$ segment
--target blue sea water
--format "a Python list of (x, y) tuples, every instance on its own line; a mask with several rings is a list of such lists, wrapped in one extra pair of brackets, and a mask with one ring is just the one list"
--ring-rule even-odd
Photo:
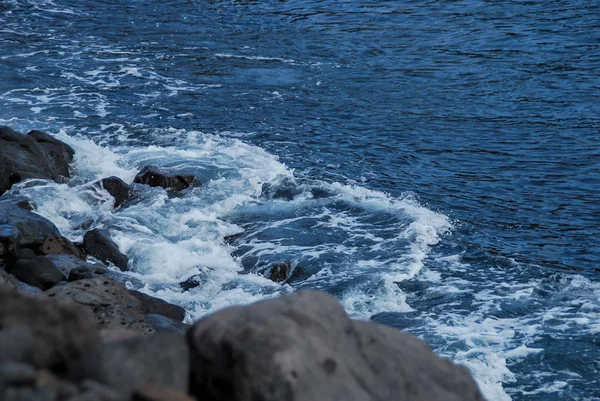
[[(427, 341), (437, 353), (469, 367), (487, 400), (600, 400), (600, 3), (591, 0), (515, 1), (470, 0), (417, 2), (400, 0), (168, 1), (1, 0), (0, 4), (0, 123), (22, 130), (45, 129), (75, 147), (74, 179), (67, 184), (41, 182), (16, 185), (11, 191), (29, 195), (69, 238), (78, 241), (89, 227), (106, 226), (131, 260), (132, 277), (142, 280), (145, 290), (186, 307), (190, 321), (229, 305), (248, 303), (304, 288), (325, 290), (338, 298), (351, 316), (409, 330)], [(147, 163), (198, 175), (206, 184), (174, 197), (161, 189), (137, 187), (138, 199), (126, 208), (114, 211), (108, 194), (89, 185), (95, 179), (113, 174), (129, 181)], [(290, 262), (295, 272), (284, 286), (264, 278), (273, 263)], [(182, 294), (177, 283), (199, 273), (201, 286)], [(230, 246), (222, 237), (243, 232)]]

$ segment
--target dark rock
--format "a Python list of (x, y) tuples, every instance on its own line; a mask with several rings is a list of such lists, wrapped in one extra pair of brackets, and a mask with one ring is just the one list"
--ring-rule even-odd
[(190, 185), (199, 186), (200, 182), (192, 175), (182, 175), (170, 173), (156, 166), (145, 166), (136, 176), (134, 180), (135, 183), (144, 184), (153, 187), (161, 187), (171, 191), (180, 191), (190, 186)]
[(128, 270), (128, 260), (126, 256), (120, 252), (117, 246), (110, 237), (110, 234), (107, 230), (95, 229), (86, 233), (84, 237), (83, 244), (88, 255), (92, 256), (105, 263), (112, 263), (121, 270), (124, 271)]
[(165, 386), (149, 383), (136, 390), (132, 396), (132, 401), (195, 401), (195, 399), (184, 393)]
[(238, 233), (230, 235), (223, 237), (224, 244), (231, 245), (239, 238), (245, 233), (243, 232), (239, 232), (241, 233)]
[(0, 329), (0, 348), (3, 352), (0, 352), (0, 363), (8, 361), (21, 362), (31, 361), (32, 359), (34, 343), (34, 335), (30, 328), (26, 327), (11, 327), (11, 328)]
[(24, 349), (19, 353), (30, 356), (24, 362), (32, 363), (36, 368), (48, 368), (64, 374), (76, 374), (78, 370), (81, 356), (98, 342), (99, 337), (93, 317), (89, 312), (80, 306), (72, 303), (64, 303), (38, 296), (25, 296), (13, 290), (0, 288), (0, 325), (2, 336), (9, 329), (14, 337), (15, 330), (29, 330), (28, 334), (23, 337), (24, 343), (17, 345)]
[(179, 284), (183, 291), (187, 291), (190, 289), (198, 287), (201, 283), (201, 280), (200, 275), (194, 275)]
[(189, 353), (183, 335), (170, 331), (160, 331), (150, 336), (103, 343), (87, 354), (83, 368), (84, 376), (104, 384), (124, 395), (129, 395), (142, 386), (148, 383), (167, 386), (184, 393), (188, 388), (189, 370)]
[(272, 265), (270, 270), (268, 278), (275, 282), (282, 282), (286, 280), (291, 269), (291, 265), (288, 263), (279, 263)]
[(66, 277), (50, 260), (43, 256), (38, 256), (33, 259), (27, 260), (24, 259), (18, 260), (11, 271), (19, 280), (27, 284), (35, 286), (43, 290), (47, 290), (56, 284), (61, 281), (66, 280)]
[(122, 285), (108, 278), (99, 277), (91, 279), (84, 279), (68, 283), (67, 285), (53, 288), (45, 292), (48, 296), (56, 299), (72, 301), (88, 308), (95, 316), (98, 327), (102, 329), (130, 329), (143, 334), (148, 334), (155, 331), (145, 323), (141, 303), (134, 296), (130, 295), (127, 289)]
[(90, 279), (97, 278), (101, 276), (106, 276), (108, 269), (102, 266), (98, 265), (93, 265), (89, 264), (89, 266), (80, 266), (73, 269), (69, 272), (68, 281), (71, 282), (80, 280), (85, 279)]
[(0, 129), (0, 194), (6, 192), (13, 184), (29, 178), (37, 178), (57, 180), (63, 177), (70, 177), (69, 164), (72, 160), (74, 152), (72, 148), (60, 141), (40, 131), (31, 131), (27, 135), (23, 135), (3, 125)]
[(31, 365), (21, 362), (5, 362), (0, 364), (0, 381), (7, 385), (18, 386), (31, 385), (35, 383), (36, 377), (36, 371)]
[(131, 187), (122, 180), (115, 176), (110, 176), (112, 177), (105, 178), (101, 180), (96, 184), (108, 192), (114, 199), (114, 207), (118, 207), (128, 200), (131, 195)]
[(310, 291), (300, 291), (292, 295), (257, 303), (251, 306), (229, 308), (200, 320), (187, 334), (191, 352), (192, 374), (191, 393), (198, 398), (219, 401), (270, 401), (281, 400), (312, 401), (316, 400), (375, 401), (484, 401), (476, 385), (466, 369), (436, 356), (425, 343), (410, 334), (380, 325), (350, 320), (336, 300), (326, 294)]
[(15, 199), (9, 198), (0, 200), (0, 245), (0, 257), (7, 257), (16, 258), (18, 250), (22, 247), (34, 249), (43, 244), (46, 238), (54, 236), (59, 237), (60, 233), (54, 224), (40, 215), (23, 209), (15, 205)]
[(48, 236), (44, 241), (38, 249), (38, 253), (45, 255), (59, 255), (66, 254), (73, 255), (81, 259), (85, 259), (85, 255), (77, 246), (67, 239), (61, 236)]
[(2, 268), (0, 268), (0, 287), (3, 287), (15, 289), (15, 291), (19, 287), (17, 283), (18, 281), (15, 277), (11, 275)]
[(20, 259), (29, 260), (35, 258), (36, 256), (35, 252), (33, 250), (26, 248), (22, 248), (24, 249), (20, 249), (17, 254), (17, 258)]
[(262, 185), (261, 192), (261, 196), (270, 199), (275, 199), (291, 201), (292, 200), (303, 192), (303, 189), (297, 186), (295, 180), (289, 179), (285, 179), (278, 183), (266, 183)]
[(108, 386), (97, 382), (92, 380), (86, 379), (81, 385), (82, 392), (78, 394), (76, 400), (79, 401), (123, 401), (128, 399), (116, 391)]
[(49, 255), (45, 257), (52, 262), (56, 268), (60, 270), (66, 277), (69, 277), (70, 273), (75, 269), (81, 268), (86, 269), (101, 269), (108, 270), (102, 265), (89, 263), (73, 255)]
[(134, 290), (129, 290), (129, 293), (140, 301), (142, 308), (143, 314), (159, 314), (181, 322), (185, 317), (185, 310), (181, 307), (167, 302), (159, 298), (153, 297), (144, 293)]
[(159, 314), (146, 314), (144, 318), (146, 323), (152, 327), (157, 330), (171, 330), (176, 331), (183, 334), (192, 326)]
[(78, 389), (76, 385), (68, 380), (58, 376), (47, 370), (43, 369), (38, 371), (36, 379), (36, 387), (46, 394), (52, 399), (63, 400), (78, 394)]

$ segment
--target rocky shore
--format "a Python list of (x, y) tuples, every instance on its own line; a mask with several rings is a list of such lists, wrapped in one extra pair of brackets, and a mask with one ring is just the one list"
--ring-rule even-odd
[[(129, 262), (106, 230), (92, 229), (85, 234), (82, 243), (74, 243), (62, 236), (54, 224), (37, 213), (34, 202), (9, 191), (14, 184), (27, 180), (42, 179), (68, 183), (74, 151), (66, 144), (43, 132), (32, 131), (25, 135), (0, 126), (0, 400), (179, 401), (276, 401), (357, 400), (467, 401), (483, 399), (473, 379), (466, 369), (436, 356), (422, 341), (407, 333), (376, 324), (351, 320), (334, 298), (319, 292), (307, 291), (242, 307), (229, 308), (206, 317), (191, 325), (184, 323), (185, 311), (180, 307), (127, 287)], [(203, 185), (196, 177), (145, 165), (132, 184), (160, 187), (172, 192)], [(93, 184), (113, 195), (116, 212), (135, 196), (132, 186), (116, 177), (108, 177)], [(285, 263), (272, 267), (270, 274), (274, 281), (284, 281), (287, 273)], [(189, 280), (181, 284), (182, 292), (195, 284)]]

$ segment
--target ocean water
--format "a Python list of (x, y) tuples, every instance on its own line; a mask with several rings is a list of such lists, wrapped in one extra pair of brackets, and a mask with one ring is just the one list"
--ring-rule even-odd
[[(108, 227), (121, 249), (130, 257), (131, 277), (142, 281), (142, 290), (186, 307), (188, 322), (230, 305), (244, 304), (306, 288), (328, 291), (340, 300), (350, 316), (405, 329), (425, 339), (437, 353), (469, 367), (487, 400), (600, 400), (600, 3), (591, 0), (521, 1), (480, 0), (411, 2), (401, 0), (169, 1), (2, 0), (0, 10), (0, 123), (22, 131), (42, 128), (72, 145), (76, 151), (73, 180), (68, 185), (36, 181), (17, 185), (11, 190), (31, 197), (68, 238), (79, 241), (89, 227)], [(115, 174), (128, 182), (147, 163), (197, 175), (205, 184), (173, 196), (158, 188), (136, 187), (136, 199), (128, 207), (113, 211), (110, 195), (89, 185), (95, 179)], [(291, 263), (294, 275), (282, 286), (265, 278), (273, 263)], [(201, 286), (182, 293), (177, 283), (199, 274)], [(242, 233), (232, 244), (224, 243), (223, 236)]]

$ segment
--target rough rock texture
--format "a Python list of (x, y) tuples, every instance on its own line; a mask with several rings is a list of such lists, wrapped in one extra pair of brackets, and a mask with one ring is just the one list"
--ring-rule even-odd
[[(9, 352), (14, 354), (10, 358), (23, 362), (32, 363), (35, 367), (52, 369), (61, 373), (77, 373), (82, 355), (97, 343), (99, 338), (93, 316), (84, 308), (75, 304), (55, 301), (39, 296), (25, 296), (13, 290), (0, 287), (0, 345), (3, 345), (6, 340), (10, 341), (11, 346), (7, 348), (2, 347), (2, 355)], [(6, 359), (8, 355), (3, 355), (2, 359)]]
[(149, 383), (166, 386), (181, 392), (187, 391), (189, 376), (189, 353), (184, 338), (181, 334), (171, 331), (161, 331), (151, 336), (140, 338), (131, 338), (118, 341), (103, 343), (86, 355), (83, 367), (84, 376), (105, 384), (123, 394), (129, 394), (144, 385)]
[(200, 182), (192, 175), (183, 175), (170, 173), (156, 166), (145, 166), (136, 176), (134, 179), (134, 183), (144, 184), (153, 187), (161, 187), (171, 191), (179, 191), (191, 186), (189, 185), (199, 186)]
[(82, 268), (93, 269), (102, 269), (106, 270), (106, 268), (99, 264), (92, 264), (85, 261), (73, 255), (49, 255), (44, 257), (51, 261), (57, 269), (59, 269), (67, 278), (73, 270)]
[(108, 270), (107, 268), (99, 265), (93, 265), (89, 264), (86, 266), (78, 266), (69, 271), (68, 280), (70, 282), (81, 280), (84, 279), (89, 279), (106, 277)]
[(83, 240), (83, 244), (87, 253), (92, 256), (106, 263), (112, 263), (123, 271), (128, 270), (128, 258), (120, 252), (116, 244), (112, 240), (108, 231), (109, 230), (95, 229), (86, 233)]
[(10, 257), (15, 258), (20, 247), (36, 248), (43, 244), (47, 237), (58, 237), (61, 235), (55, 225), (45, 218), (35, 213), (21, 208), (16, 205), (14, 199), (9, 198), (0, 200), (0, 257)]
[(114, 207), (118, 207), (124, 203), (130, 198), (131, 194), (131, 187), (121, 179), (115, 176), (110, 176), (112, 177), (105, 178), (97, 182), (96, 184), (107, 191), (114, 199)]
[(129, 293), (139, 300), (144, 314), (159, 314), (181, 322), (185, 317), (185, 310), (181, 307), (170, 303), (163, 300), (135, 290), (130, 290)]
[(195, 401), (193, 398), (186, 394), (168, 387), (154, 384), (147, 384), (136, 390), (132, 396), (132, 401)]
[(484, 401), (476, 385), (466, 369), (436, 356), (426, 344), (409, 334), (371, 323), (351, 321), (340, 306), (331, 296), (311, 291), (302, 291), (289, 296), (257, 303), (251, 306), (230, 308), (200, 320), (187, 334), (192, 356), (192, 392), (198, 399), (238, 401), (264, 401), (287, 400), (302, 401), (353, 400), (442, 401)]
[(5, 126), (0, 126), (0, 194), (4, 193), (14, 184), (28, 178), (39, 178), (56, 180), (62, 177), (69, 177), (69, 164), (72, 160), (74, 152), (71, 147), (47, 134), (40, 131), (31, 131), (27, 135), (23, 135)]
[(279, 263), (273, 265), (270, 270), (269, 275), (269, 279), (275, 282), (282, 282), (286, 280), (291, 269), (291, 265), (288, 263)]
[(39, 254), (48, 255), (65, 255), (63, 254), (73, 255), (81, 259), (85, 259), (85, 255), (77, 246), (67, 239), (61, 236), (48, 236), (44, 241), (37, 250)]
[(99, 327), (103, 329), (115, 329), (119, 328), (130, 329), (143, 334), (149, 334), (155, 331), (150, 326), (146, 324), (144, 318), (140, 302), (130, 294), (124, 286), (108, 278), (98, 278), (78, 280), (63, 286), (55, 287), (45, 292), (48, 296), (57, 299), (73, 301), (88, 308), (93, 314)]
[(32, 259), (25, 260), (27, 259), (18, 260), (10, 272), (15, 275), (16, 278), (25, 283), (39, 288), (43, 290), (47, 290), (62, 281), (66, 281), (66, 277), (54, 264), (51, 260), (44, 256), (39, 256)]

